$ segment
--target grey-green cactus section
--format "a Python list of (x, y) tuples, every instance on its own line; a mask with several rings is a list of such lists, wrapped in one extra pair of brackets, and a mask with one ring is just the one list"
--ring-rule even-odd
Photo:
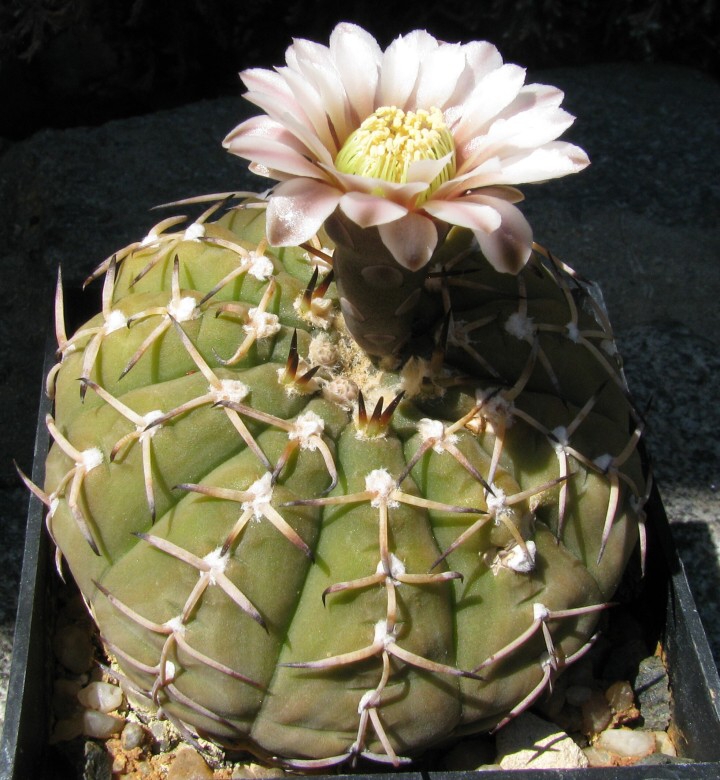
[(58, 565), (67, 565), (89, 604), (113, 668), (134, 701), (162, 711), (190, 739), (200, 737), (303, 769), (368, 759), (397, 764), (458, 735), (497, 727), (538, 699), (561, 669), (588, 649), (638, 538), (643, 546), (646, 480), (637, 448), (642, 426), (627, 396), (610, 328), (591, 287), (541, 247), (518, 277), (495, 273), (462, 229), (454, 229), (428, 269), (414, 356), (372, 363), (345, 331), (332, 275), (331, 249), (321, 237), (305, 246), (276, 250), (265, 242), (263, 202), (216, 199), (194, 222), (173, 216), (102, 264), (93, 276), (105, 275), (101, 311), (72, 336), (65, 333), (61, 284), (57, 296), (58, 364), (47, 379), (55, 404), (45, 490), (35, 489), (48, 506), (47, 527), (56, 544)]

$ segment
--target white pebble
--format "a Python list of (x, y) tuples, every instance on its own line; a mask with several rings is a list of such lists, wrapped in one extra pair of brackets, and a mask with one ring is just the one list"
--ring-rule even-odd
[(121, 690), (118, 686), (105, 682), (92, 682), (78, 692), (77, 697), (81, 704), (87, 708), (104, 713), (108, 713), (119, 708), (122, 704), (123, 700), (123, 695)]
[(600, 734), (595, 746), (623, 757), (642, 757), (655, 751), (655, 736), (652, 732), (622, 728), (605, 730)]
[(121, 737), (123, 750), (131, 750), (142, 745), (145, 741), (146, 735), (145, 729), (137, 722), (129, 721), (123, 729)]
[(655, 751), (669, 756), (676, 757), (677, 755), (677, 751), (672, 741), (666, 732), (662, 731), (653, 732), (655, 739)]
[(582, 751), (567, 734), (559, 730), (557, 726), (541, 719), (531, 713), (525, 712), (497, 733), (498, 762), (503, 769), (583, 768), (588, 766), (588, 761)]
[(88, 737), (101, 738), (107, 738), (116, 733), (121, 731), (125, 723), (124, 719), (104, 713), (93, 710), (85, 710), (82, 717), (83, 734)]

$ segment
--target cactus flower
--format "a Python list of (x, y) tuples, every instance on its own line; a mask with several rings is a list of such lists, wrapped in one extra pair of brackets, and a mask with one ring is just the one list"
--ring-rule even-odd
[(580, 171), (590, 163), (583, 149), (557, 139), (575, 119), (560, 107), (564, 93), (554, 87), (525, 83), (525, 69), (505, 62), (491, 43), (448, 44), (419, 29), (396, 39), (384, 52), (370, 34), (356, 25), (341, 22), (331, 33), (329, 47), (297, 38), (286, 52), (286, 66), (273, 70), (253, 68), (239, 74), (248, 90), (245, 97), (266, 112), (241, 123), (225, 138), (225, 147), (232, 153), (251, 161), (251, 171), (278, 180), (267, 209), (268, 240), (275, 247), (307, 242), (336, 210), (362, 228), (377, 227), (382, 242), (399, 264), (412, 271), (426, 265), (449, 224), (472, 229), (486, 258), (499, 271), (517, 273), (530, 257), (532, 230), (515, 204), (523, 197), (514, 185), (547, 180)]

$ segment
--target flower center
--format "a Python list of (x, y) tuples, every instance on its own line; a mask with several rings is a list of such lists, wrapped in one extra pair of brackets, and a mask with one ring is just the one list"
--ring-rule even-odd
[(455, 146), (452, 136), (444, 122), (442, 112), (436, 107), (405, 112), (394, 106), (385, 106), (379, 108), (362, 122), (359, 128), (349, 136), (335, 160), (336, 167), (341, 172), (376, 178), (395, 183), (407, 183), (410, 164), (417, 161), (438, 160), (450, 155), (448, 161), (431, 182), (427, 190), (418, 196), (418, 202), (424, 202), (442, 184), (455, 174)]

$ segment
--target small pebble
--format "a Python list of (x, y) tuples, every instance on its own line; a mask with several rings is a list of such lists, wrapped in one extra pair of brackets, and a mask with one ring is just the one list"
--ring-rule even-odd
[(634, 693), (630, 684), (626, 681), (619, 681), (612, 684), (605, 692), (605, 696), (609, 705), (615, 713), (623, 712), (634, 707)]
[(94, 649), (88, 631), (73, 624), (62, 626), (56, 633), (53, 642), (53, 650), (58, 661), (69, 671), (75, 674), (81, 674), (88, 671), (92, 665), (94, 656)]
[(121, 731), (125, 723), (124, 719), (93, 710), (85, 710), (82, 716), (83, 730), (83, 734), (87, 736), (101, 739), (106, 738)]
[(581, 706), (583, 725), (583, 732), (588, 735), (594, 735), (599, 733), (608, 727), (612, 720), (612, 712), (604, 694), (600, 691), (592, 691), (587, 699)]
[(84, 748), (84, 759), (83, 780), (112, 780), (112, 760), (108, 752), (101, 746), (91, 741), (86, 741)]
[(108, 713), (119, 708), (122, 704), (123, 700), (123, 695), (121, 690), (118, 686), (105, 682), (92, 682), (88, 685), (79, 691), (77, 697), (81, 704), (86, 707), (104, 713)]
[(656, 746), (654, 750), (667, 756), (676, 757), (677, 753), (675, 746), (669, 736), (665, 731), (656, 731), (654, 732)]
[(176, 732), (167, 721), (154, 720), (149, 723), (149, 729), (154, 743), (154, 752), (166, 753), (173, 749), (178, 744), (178, 737)]
[(631, 758), (642, 757), (654, 751), (655, 747), (655, 737), (653, 732), (623, 728), (617, 729), (608, 729), (601, 733), (596, 743), (596, 747), (623, 757)]
[(277, 767), (264, 766), (256, 763), (252, 763), (239, 767), (235, 767), (230, 780), (262, 780), (266, 778), (285, 777), (285, 773), (281, 768)]
[(132, 721), (128, 721), (122, 730), (121, 739), (122, 748), (125, 750), (131, 750), (141, 746), (145, 742), (146, 736), (145, 730), (139, 723)]
[(498, 755), (496, 760), (503, 769), (579, 768), (588, 767), (588, 761), (582, 751), (572, 739), (555, 725), (541, 719), (529, 712), (525, 712), (497, 733), (497, 745)]
[(167, 776), (167, 780), (212, 780), (213, 776), (213, 772), (201, 756), (193, 749), (186, 747), (179, 750), (170, 766)]
[(605, 767), (613, 765), (613, 754), (609, 753), (608, 751), (600, 749), (592, 745), (582, 749), (588, 761), (590, 767)]

